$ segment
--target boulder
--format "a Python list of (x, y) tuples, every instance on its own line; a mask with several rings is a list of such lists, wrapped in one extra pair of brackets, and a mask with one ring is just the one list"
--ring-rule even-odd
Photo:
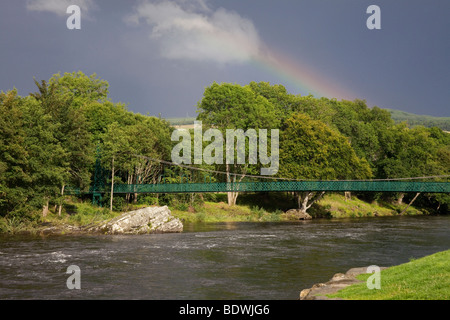
[(92, 231), (98, 231), (105, 234), (137, 234), (158, 233), (183, 232), (183, 225), (181, 221), (171, 215), (171, 212), (167, 206), (162, 207), (148, 207), (124, 213), (118, 217), (114, 218), (109, 221), (98, 226)]
[[(367, 267), (361, 267), (359, 268), (353, 268), (349, 270), (344, 274), (340, 273), (335, 274), (328, 282), (324, 283), (314, 284), (311, 288), (302, 290), (300, 293), (299, 298), (301, 300), (343, 300), (339, 298), (328, 298), (327, 295), (329, 294), (333, 294), (346, 287), (354, 284), (362, 282), (356, 278), (359, 274), (367, 273)], [(386, 269), (386, 267), (379, 268), (382, 270)]]
[(312, 218), (309, 214), (299, 209), (291, 209), (284, 213), (288, 216), (292, 216), (299, 220), (311, 220)]

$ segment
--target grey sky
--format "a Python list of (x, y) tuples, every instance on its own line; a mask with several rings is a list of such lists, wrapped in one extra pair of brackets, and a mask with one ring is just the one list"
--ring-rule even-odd
[[(214, 81), (246, 84), (252, 81), (267, 81), (273, 84), (284, 84), (290, 93), (324, 95), (330, 98), (365, 99), (370, 107), (392, 108), (414, 113), (450, 117), (450, 40), (450, 0), (419, 1), (415, 0), (275, 0), (163, 0), (153, 1), (72, 0), (9, 0), (2, 2), (0, 9), (0, 90), (5, 91), (16, 87), (22, 96), (36, 90), (32, 79), (49, 79), (53, 74), (80, 70), (89, 75), (95, 73), (110, 83), (110, 96), (113, 101), (127, 103), (130, 111), (166, 117), (195, 116), (196, 104), (201, 98), (205, 87)], [(67, 30), (65, 7), (74, 3), (81, 7), (81, 30)], [(381, 9), (381, 30), (370, 30), (366, 27), (367, 7), (376, 3)]]

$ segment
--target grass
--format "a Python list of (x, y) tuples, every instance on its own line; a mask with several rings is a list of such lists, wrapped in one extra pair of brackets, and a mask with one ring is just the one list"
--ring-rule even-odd
[(25, 232), (30, 232), (36, 228), (37, 223), (34, 221), (30, 221), (21, 219), (17, 217), (1, 217), (0, 220), (0, 233), (12, 234), (16, 233)]
[(75, 203), (71, 204), (75, 210), (74, 214), (65, 214), (60, 218), (56, 218), (54, 214), (52, 218), (55, 218), (61, 222), (70, 224), (75, 225), (82, 226), (92, 224), (99, 223), (105, 220), (111, 219), (119, 214), (118, 212), (112, 212), (107, 208), (101, 208), (93, 205), (90, 203), (83, 202), (85, 203)]
[(172, 214), (184, 222), (228, 222), (257, 221), (279, 221), (283, 220), (281, 211), (269, 212), (257, 206), (252, 207), (245, 205), (240, 205), (230, 206), (222, 202), (217, 203), (215, 202), (206, 202), (202, 205), (195, 206), (195, 212), (176, 209), (171, 209)]
[[(238, 204), (230, 207), (226, 202), (226, 194), (214, 194), (206, 197), (204, 203), (197, 203), (191, 208), (187, 202), (175, 201), (169, 207), (175, 217), (180, 219), (184, 222), (236, 222), (249, 221), (256, 222), (261, 221), (266, 222), (289, 221), (289, 217), (283, 213), (297, 206), (295, 199), (286, 193), (244, 193), (238, 196)], [(84, 226), (111, 219), (121, 213), (117, 211), (111, 213), (108, 208), (100, 208), (93, 205), (89, 202), (81, 202), (74, 197), (67, 197), (61, 216), (54, 212), (50, 212), (48, 216), (44, 218), (38, 212), (32, 216), (36, 217), (31, 221), (17, 217), (0, 218), (0, 233), (7, 233), (32, 232), (39, 231), (43, 224)], [(381, 216), (396, 216), (408, 205), (397, 205), (387, 202), (375, 202), (369, 203), (353, 196), (350, 200), (346, 200), (343, 194), (336, 193), (325, 194), (324, 198), (310, 208), (307, 212), (314, 218), (351, 218)], [(127, 204), (122, 207), (122, 212), (138, 209), (147, 206), (155, 205), (155, 198), (150, 196), (142, 197), (139, 204)], [(404, 215), (417, 215), (425, 213), (410, 206)]]
[[(193, 208), (186, 205), (181, 205), (169, 206), (174, 216), (185, 222), (204, 222), (257, 221), (286, 221), (290, 219), (283, 212), (296, 207), (295, 201), (281, 194), (243, 194), (239, 196), (237, 205), (230, 207), (225, 203), (226, 197), (220, 197), (215, 201), (207, 201), (201, 205), (197, 205)], [(369, 203), (357, 198), (354, 196), (348, 200), (341, 194), (327, 194), (307, 212), (315, 218), (351, 218), (385, 216), (397, 216), (408, 204), (398, 205), (380, 201)], [(421, 215), (425, 213), (411, 206), (403, 215)]]
[(364, 282), (347, 287), (335, 294), (329, 295), (329, 297), (337, 297), (352, 300), (450, 300), (450, 250), (440, 252), (418, 259), (412, 260), (407, 263), (389, 268), (381, 271), (380, 275), (381, 281), (381, 289), (368, 290), (366, 282), (371, 274), (364, 274), (357, 277)]
[(111, 211), (107, 208), (101, 208), (93, 205), (89, 202), (76, 202), (69, 200), (64, 205), (61, 217), (51, 209), (46, 217), (44, 217), (38, 212), (33, 215), (34, 219), (25, 219), (17, 217), (0, 217), (0, 233), (10, 234), (27, 233), (33, 234), (38, 233), (43, 229), (51, 225), (55, 227), (67, 225), (78, 226), (84, 226), (101, 222), (112, 218), (120, 214), (120, 212)]
[[(380, 216), (393, 216), (403, 211), (403, 210), (408, 204), (396, 205), (385, 202), (375, 202), (369, 203), (352, 196), (351, 199), (346, 200), (344, 196), (340, 194), (327, 194), (318, 203), (322, 211), (327, 211), (321, 215), (327, 215), (332, 218), (349, 218)], [(420, 215), (424, 213), (411, 206), (404, 214), (407, 215)]]

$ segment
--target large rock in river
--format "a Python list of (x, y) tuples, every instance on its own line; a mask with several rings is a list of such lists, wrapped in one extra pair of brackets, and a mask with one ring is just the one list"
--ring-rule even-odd
[(173, 217), (167, 205), (162, 207), (148, 207), (124, 213), (117, 217), (112, 219), (96, 228), (97, 231), (108, 234), (138, 234), (155, 233), (178, 232), (183, 232), (183, 223), (178, 219)]

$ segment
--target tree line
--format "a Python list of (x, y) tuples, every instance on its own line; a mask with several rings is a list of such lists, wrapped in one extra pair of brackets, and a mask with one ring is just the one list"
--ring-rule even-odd
[[(35, 81), (37, 91), (21, 97), (16, 89), (0, 93), (0, 216), (15, 216), (31, 219), (38, 215), (45, 215), (52, 209), (60, 214), (67, 186), (87, 192), (95, 179), (97, 161), (101, 166), (105, 185), (113, 191), (114, 183), (141, 184), (161, 182), (161, 178), (171, 180), (176, 175), (190, 174), (186, 170), (169, 168), (150, 159), (170, 160), (171, 150), (176, 143), (170, 139), (173, 129), (168, 122), (158, 117), (130, 112), (124, 104), (110, 101), (108, 82), (94, 75), (88, 76), (81, 72), (55, 74), (50, 80)], [(280, 129), (279, 151), (280, 161), (277, 177), (297, 179), (371, 179), (398, 178), (450, 174), (450, 135), (435, 127), (429, 128), (422, 127), (408, 128), (405, 123), (395, 124), (388, 111), (375, 107), (369, 108), (363, 100), (350, 101), (289, 94), (282, 85), (273, 85), (263, 82), (246, 84), (214, 83), (207, 87), (197, 106), (197, 119), (202, 121), (204, 130), (211, 126), (220, 130), (233, 129)], [(261, 165), (237, 164), (196, 165), (201, 168), (212, 169), (230, 174), (213, 176), (214, 181), (239, 181), (258, 172)], [(438, 212), (447, 212), (450, 201), (449, 195), (425, 195), (423, 205), (434, 208)], [(296, 194), (299, 207), (306, 211), (322, 194), (305, 192)], [(138, 194), (129, 194), (119, 198), (123, 202), (138, 202)], [(231, 206), (236, 203), (238, 194), (228, 194), (228, 201)], [(111, 193), (104, 205), (112, 208), (114, 200)], [(395, 201), (403, 202), (404, 194), (394, 194)], [(204, 179), (201, 175), (197, 181)]]
[[(205, 89), (204, 95), (198, 104), (198, 118), (207, 124), (220, 128), (280, 128), (280, 160), (278, 177), (297, 179), (337, 180), (356, 179), (384, 179), (414, 177), (448, 175), (450, 171), (450, 135), (435, 127), (429, 128), (421, 127), (408, 128), (406, 123), (395, 123), (391, 118), (389, 111), (377, 107), (369, 108), (364, 100), (350, 101), (289, 94), (283, 85), (271, 85), (266, 82), (252, 82), (245, 86), (225, 83), (221, 84), (214, 83)], [(426, 205), (438, 208), (443, 212), (448, 209), (449, 195), (427, 195)], [(310, 192), (296, 194), (300, 209), (305, 211), (320, 195)], [(256, 172), (249, 165), (236, 165), (230, 170), (241, 173)], [(405, 195), (401, 193), (388, 196), (395, 197), (397, 202), (401, 203)], [(371, 194), (372, 197), (381, 195)]]
[(88, 191), (93, 179), (96, 158), (100, 158), (102, 169), (121, 173), (112, 178), (115, 183), (129, 183), (136, 180), (140, 183), (153, 183), (160, 168), (153, 163), (131, 156), (136, 153), (159, 158), (167, 158), (170, 153), (170, 125), (161, 119), (128, 111), (123, 103), (113, 103), (108, 97), (109, 84), (95, 75), (87, 76), (81, 72), (61, 74), (56, 74), (49, 80), (35, 81), (37, 91), (26, 96), (19, 96), (16, 89), (0, 93), (0, 210), (1, 216), (12, 215), (28, 217), (37, 211), (42, 211), (42, 215), (46, 215), (50, 206), (55, 206), (60, 214), (64, 193), (64, 188), (68, 186), (78, 188), (82, 191)]

